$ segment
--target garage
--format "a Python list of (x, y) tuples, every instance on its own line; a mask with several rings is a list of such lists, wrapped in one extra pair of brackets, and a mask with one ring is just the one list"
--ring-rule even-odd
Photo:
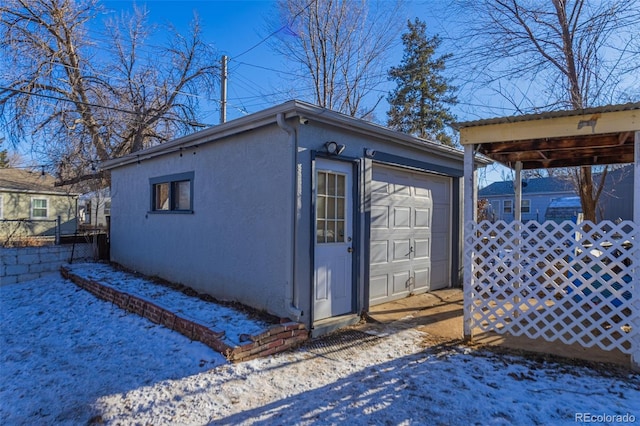
[(382, 165), (374, 165), (372, 172), (371, 200), (369, 305), (372, 306), (408, 296), (450, 286), (451, 262), (451, 178)]

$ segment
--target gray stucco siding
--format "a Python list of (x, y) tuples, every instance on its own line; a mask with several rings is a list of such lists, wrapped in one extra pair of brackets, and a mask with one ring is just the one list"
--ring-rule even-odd
[[(149, 275), (156, 275), (185, 285), (224, 300), (233, 300), (268, 311), (276, 315), (287, 316), (284, 304), (285, 290), (290, 271), (286, 260), (291, 250), (290, 210), (292, 206), (291, 193), (291, 153), (287, 134), (275, 125), (185, 150), (168, 154), (119, 168), (112, 173), (112, 260)], [(159, 214), (150, 212), (151, 188), (149, 178), (193, 171), (193, 214)]]
[[(359, 185), (354, 206), (354, 218), (359, 226), (358, 231), (357, 249), (354, 266), (358, 270), (356, 288), (354, 312), (358, 312), (367, 307), (368, 278), (368, 251), (367, 228), (368, 202), (372, 176), (371, 169), (377, 158), (365, 158), (365, 149), (371, 149), (380, 153), (389, 153), (401, 159), (421, 161), (425, 164), (432, 164), (442, 167), (462, 171), (461, 155), (453, 158), (440, 154), (434, 150), (424, 150), (417, 147), (408, 146), (375, 136), (346, 130), (319, 123), (300, 124), (296, 122), (299, 148), (297, 162), (301, 168), (301, 200), (297, 233), (296, 279), (299, 296), (299, 307), (306, 312), (310, 312), (313, 286), (313, 265), (312, 256), (314, 228), (312, 207), (313, 151), (322, 156), (325, 151), (324, 144), (330, 140), (346, 146), (340, 156), (342, 160), (352, 159), (355, 166), (354, 177)], [(452, 211), (461, 205), (461, 200), (452, 200)], [(451, 240), (459, 244), (459, 238), (454, 235)], [(460, 184), (455, 180), (451, 186)], [(451, 280), (458, 280), (453, 275)], [(451, 255), (458, 258), (462, 255)], [(461, 190), (454, 193), (461, 194)], [(395, 164), (402, 167), (404, 164)]]

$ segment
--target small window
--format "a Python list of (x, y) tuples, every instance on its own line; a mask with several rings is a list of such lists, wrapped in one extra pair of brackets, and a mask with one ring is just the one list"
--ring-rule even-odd
[(31, 217), (34, 218), (39, 218), (39, 219), (48, 217), (48, 199), (33, 198), (32, 201)]
[(530, 213), (531, 209), (531, 200), (522, 200), (521, 203), (521, 213)]
[[(193, 184), (194, 172), (185, 173), (155, 178), (150, 179), (152, 198), (152, 211), (157, 212), (192, 212), (193, 208), (192, 199)], [(106, 213), (106, 205), (105, 203), (105, 215)]]
[(49, 211), (48, 207), (50, 202), (45, 198), (31, 198), (31, 219), (46, 219), (49, 215)]
[(104, 204), (104, 215), (110, 215), (111, 203), (110, 201), (105, 201)]
[(511, 200), (504, 200), (503, 207), (503, 213), (506, 214), (511, 214), (513, 211), (513, 201)]

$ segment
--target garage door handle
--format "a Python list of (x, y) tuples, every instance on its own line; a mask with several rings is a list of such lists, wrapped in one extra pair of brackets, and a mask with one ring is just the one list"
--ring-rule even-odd
[(354, 249), (352, 247), (348, 247), (347, 249), (348, 253), (350, 253), (354, 252)]

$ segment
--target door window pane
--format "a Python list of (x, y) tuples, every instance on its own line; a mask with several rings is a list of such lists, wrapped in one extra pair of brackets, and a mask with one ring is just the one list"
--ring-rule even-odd
[(318, 178), (317, 187), (318, 185), (317, 191), (318, 195), (326, 195), (326, 183), (327, 173), (323, 172), (318, 172)]
[(336, 192), (338, 196), (340, 196), (344, 197), (346, 188), (345, 187), (345, 176), (343, 175), (338, 175), (337, 178), (337, 190)]
[(346, 184), (346, 175), (324, 171), (319, 171), (317, 176), (316, 217), (317, 222), (316, 227), (318, 243), (325, 243), (344, 242), (346, 238), (345, 234), (346, 224), (346, 195), (347, 191)]
[(327, 194), (330, 195), (335, 195), (336, 193), (336, 175), (333, 173), (328, 173)]
[(322, 219), (326, 218), (326, 210), (325, 212), (326, 206), (326, 197), (318, 195), (316, 202), (317, 216), (318, 219)]

